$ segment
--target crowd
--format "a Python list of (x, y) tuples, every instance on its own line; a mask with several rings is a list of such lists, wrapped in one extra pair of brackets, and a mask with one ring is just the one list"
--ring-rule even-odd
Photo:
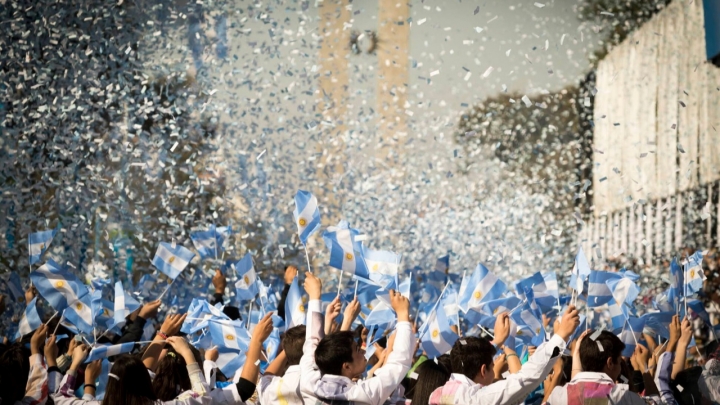
[[(5, 341), (0, 354), (0, 397), (3, 404), (111, 405), (182, 404), (308, 404), (506, 404), (720, 404), (720, 352), (715, 341), (704, 346), (705, 355), (698, 366), (691, 367), (685, 357), (694, 342), (691, 320), (674, 315), (668, 325), (669, 338), (644, 334), (630, 355), (624, 354), (627, 345), (612, 331), (581, 326), (581, 314), (571, 301), (554, 320), (543, 316), (547, 334), (541, 343), (523, 353), (516, 352), (517, 345), (511, 344), (513, 323), (509, 311), (494, 314), (494, 328), (477, 333), (459, 335), (449, 351), (433, 357), (419, 343), (427, 332), (432, 342), (444, 338), (435, 330), (425, 329), (411, 317), (410, 297), (393, 289), (388, 294), (394, 325), (383, 338), (368, 344), (368, 330), (356, 322), (362, 309), (357, 297), (343, 304), (339, 293), (326, 305), (322, 305), (323, 291), (321, 279), (308, 271), (302, 278), (293, 266), (286, 268), (285, 286), (277, 313), (268, 312), (253, 325), (241, 365), (233, 375), (224, 375), (217, 363), (222, 350), (216, 346), (195, 345), (197, 333), (181, 333), (193, 314), (166, 314), (150, 343), (141, 341), (147, 320), (158, 317), (161, 301), (148, 302), (129, 314), (121, 333), (104, 335), (91, 344), (55, 315), (15, 342)], [(292, 284), (300, 281), (308, 298), (305, 320), (281, 332), (281, 344), (272, 351), (266, 343), (271, 335), (280, 331), (274, 325), (274, 317), (288, 318), (286, 301)], [(241, 319), (239, 308), (222, 304), (227, 280), (219, 270), (213, 279), (215, 308), (234, 321)], [(105, 358), (96, 355), (100, 348), (130, 345), (117, 356), (110, 348)], [(31, 285), (26, 292), (27, 303), (37, 298), (37, 290)], [(228, 341), (241, 340), (236, 331), (223, 336)], [(98, 392), (104, 375), (102, 401)]]

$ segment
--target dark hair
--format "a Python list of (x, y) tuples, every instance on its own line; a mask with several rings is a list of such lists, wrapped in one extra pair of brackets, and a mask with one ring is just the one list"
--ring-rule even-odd
[(0, 385), (0, 397), (5, 404), (13, 404), (23, 398), (25, 394), (25, 390), (30, 368), (29, 357), (31, 352), (20, 343), (11, 344), (0, 356), (0, 380), (3, 382)]
[(131, 355), (124, 355), (117, 358), (110, 371), (114, 375), (119, 378), (109, 377), (105, 396), (101, 404), (104, 405), (150, 405), (157, 401), (150, 377), (145, 366), (140, 359)]
[(493, 359), (496, 352), (495, 348), (487, 339), (478, 337), (465, 337), (467, 338), (457, 340), (454, 345), (450, 353), (452, 369), (454, 373), (460, 373), (472, 380), (477, 376), (484, 364), (487, 367), (489, 372), (492, 371)]
[[(598, 337), (593, 341), (590, 335), (583, 339), (580, 346), (580, 358), (582, 367), (584, 371), (595, 372), (602, 372), (606, 365), (608, 358), (612, 358), (615, 362), (618, 362), (623, 350), (625, 349), (625, 344), (615, 335), (608, 331), (602, 331)], [(598, 342), (602, 347), (603, 351), (599, 351)]]
[(303, 346), (306, 335), (306, 329), (305, 325), (299, 325), (287, 330), (283, 336), (282, 347), (286, 357), (288, 365), (298, 365), (303, 354)]
[(319, 343), (315, 351), (315, 361), (322, 375), (328, 374), (335, 375), (341, 375), (342, 367), (344, 363), (353, 363), (353, 349), (352, 345), (355, 341), (354, 332), (348, 331), (342, 331), (325, 336)]
[(163, 359), (157, 363), (156, 376), (152, 383), (152, 387), (158, 399), (162, 401), (170, 401), (176, 398), (182, 392), (192, 387), (184, 358), (173, 349), (169, 349)]
[[(165, 356), (157, 363), (156, 376), (153, 380), (153, 388), (159, 400), (164, 401), (170, 401), (174, 399), (181, 393), (192, 388), (187, 368), (187, 364), (183, 357), (179, 354), (168, 344), (166, 344), (167, 352)], [(197, 364), (202, 364), (203, 361), (200, 352), (193, 345), (189, 346)]]
[(428, 405), (430, 396), (434, 390), (444, 385), (449, 379), (450, 373), (445, 367), (440, 364), (436, 364), (433, 360), (426, 360), (415, 369), (417, 376), (417, 380), (414, 384), (411, 397), (412, 405)]
[(447, 353), (442, 355), (437, 358), (437, 362), (441, 365), (450, 373), (453, 373), (452, 368), (451, 357), (449, 353)]

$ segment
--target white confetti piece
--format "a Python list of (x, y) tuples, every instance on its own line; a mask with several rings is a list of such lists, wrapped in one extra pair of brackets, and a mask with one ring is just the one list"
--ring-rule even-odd
[(523, 97), (521, 99), (525, 105), (527, 107), (531, 107), (532, 105), (531, 101), (527, 95), (523, 95)]
[(436, 71), (432, 71), (430, 74), (430, 78), (431, 77), (438, 75), (440, 71), (438, 70), (434, 70)]
[(482, 76), (483, 78), (487, 78), (491, 73), (493, 71), (493, 67), (491, 66), (484, 72)]
[(540, 8), (544, 8), (545, 6), (545, 4), (537, 2), (536, 3), (535, 1), (534, 6)]

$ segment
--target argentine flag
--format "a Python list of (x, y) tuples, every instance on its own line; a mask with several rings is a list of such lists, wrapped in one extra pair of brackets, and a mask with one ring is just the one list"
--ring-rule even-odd
[(399, 270), (401, 255), (388, 251), (377, 251), (363, 248), (363, 254), (367, 270), (369, 273), (369, 279), (386, 288), (395, 281)]
[(685, 264), (686, 267), (685, 274), (687, 286), (687, 291), (688, 295), (694, 294), (701, 290), (703, 285), (703, 282), (706, 278), (702, 269), (702, 252), (697, 251), (688, 258)]
[(505, 283), (500, 280), (483, 265), (479, 263), (472, 275), (468, 280), (467, 287), (458, 298), (458, 303), (459, 307), (464, 313), (471, 309), (480, 308), (482, 303), (500, 298), (507, 290)]
[(94, 318), (92, 309), (91, 294), (87, 294), (82, 297), (69, 304), (64, 313), (65, 319), (76, 327), (80, 331), (86, 334), (90, 334), (93, 333)]
[(174, 280), (187, 266), (196, 254), (180, 245), (175, 244), (171, 244), (164, 242), (160, 242), (158, 249), (152, 263), (157, 269), (170, 278)]
[(223, 348), (246, 352), (249, 349), (250, 334), (240, 321), (233, 321), (211, 320), (209, 323), (209, 330), (213, 344)]
[(438, 305), (435, 311), (432, 313), (427, 321), (421, 344), (428, 358), (434, 359), (450, 351), (458, 338), (457, 334), (452, 331), (443, 305)]
[(257, 276), (253, 264), (252, 256), (248, 253), (241, 260), (231, 265), (235, 270), (238, 278), (235, 284), (237, 298), (241, 301), (248, 301), (254, 299), (259, 291), (257, 281)]
[(42, 322), (39, 315), (37, 311), (36, 304), (37, 298), (33, 298), (33, 299), (27, 306), (18, 325), (18, 330), (16, 333), (14, 340), (16, 340), (32, 332), (41, 326)]
[(681, 300), (685, 296), (684, 291), (684, 285), (685, 279), (682, 268), (678, 264), (676, 259), (674, 257), (670, 266), (670, 283), (669, 290), (668, 299), (672, 304), (674, 308)]
[(134, 299), (131, 295), (126, 293), (124, 289), (121, 281), (117, 281), (115, 285), (115, 298), (113, 312), (113, 317), (114, 321), (113, 326), (123, 327), (126, 321), (126, 317), (135, 310), (140, 307), (140, 303)]
[(214, 224), (206, 231), (198, 231), (190, 234), (190, 237), (202, 260), (210, 258), (218, 259), (219, 250), (223, 248), (222, 247), (225, 239), (232, 231), (230, 227), (222, 227), (216, 228)]
[(590, 307), (599, 307), (609, 302), (614, 298), (608, 282), (612, 280), (619, 280), (623, 277), (621, 274), (612, 272), (591, 270), (589, 277), (588, 292), (587, 305)]
[(306, 325), (306, 310), (305, 305), (302, 299), (302, 295), (299, 286), (297, 277), (295, 277), (290, 287), (285, 303), (285, 320), (286, 330), (298, 325)]
[(129, 342), (115, 345), (100, 346), (92, 348), (85, 362), (85, 363), (89, 363), (93, 361), (123, 354), (131, 352), (135, 346), (135, 342)]
[(313, 233), (319, 229), (320, 225), (320, 212), (319, 212), (317, 200), (310, 192), (302, 190), (298, 190), (294, 198), (296, 208), (293, 213), (294, 218), (297, 225), (299, 238), (302, 244), (305, 245), (308, 239)]
[(622, 353), (622, 356), (631, 357), (636, 349), (636, 342), (642, 340), (642, 334), (645, 324), (645, 320), (641, 318), (629, 317), (627, 323), (622, 331), (618, 336), (626, 346)]
[(64, 269), (50, 258), (46, 263), (36, 270), (30, 273), (30, 279), (40, 295), (47, 300), (54, 309), (58, 311), (65, 309), (68, 305), (89, 294), (89, 290), (75, 275)]
[(58, 230), (57, 228), (53, 230), (50, 230), (32, 233), (28, 236), (29, 260), (31, 265), (40, 261), (43, 253), (47, 250)]
[(611, 279), (606, 282), (612, 294), (614, 301), (621, 305), (625, 304), (633, 308), (633, 303), (639, 294), (639, 289), (635, 283), (628, 278), (622, 277), (618, 279)]
[(611, 318), (611, 322), (613, 331), (616, 331), (622, 329), (625, 323), (628, 316), (627, 310), (620, 305), (616, 303), (613, 298), (608, 304), (609, 312)]
[(360, 243), (355, 241), (355, 237), (360, 233), (357, 230), (350, 228), (346, 221), (341, 221), (336, 227), (329, 227), (324, 231), (322, 236), (326, 246), (330, 251), (329, 265), (337, 269), (352, 275), (356, 274), (361, 277), (368, 278), (368, 269), (366, 268)]
[(591, 271), (590, 265), (583, 251), (582, 247), (580, 247), (577, 254), (575, 259), (575, 263), (573, 268), (570, 283), (570, 287), (576, 290), (578, 294), (582, 293), (583, 291), (585, 281), (587, 281)]

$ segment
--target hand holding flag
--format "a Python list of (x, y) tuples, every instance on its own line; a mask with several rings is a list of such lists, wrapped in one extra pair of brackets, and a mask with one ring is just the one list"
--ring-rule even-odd
[(164, 242), (160, 242), (155, 256), (152, 263), (156, 268), (171, 279), (175, 280), (191, 261), (195, 255), (194, 253), (182, 246), (177, 244), (172, 244)]

